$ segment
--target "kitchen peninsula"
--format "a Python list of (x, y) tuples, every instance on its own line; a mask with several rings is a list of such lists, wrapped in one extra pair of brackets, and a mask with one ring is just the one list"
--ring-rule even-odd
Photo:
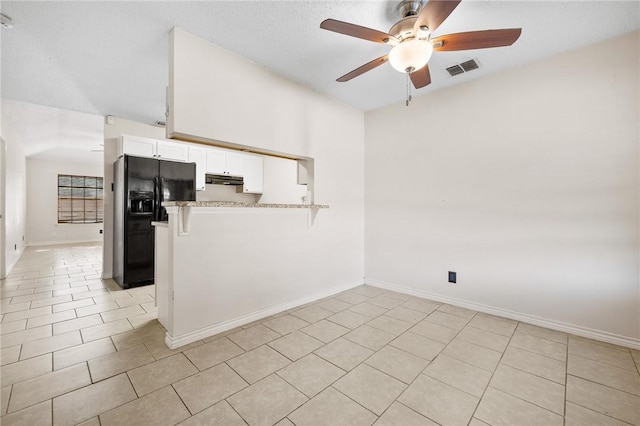
[[(167, 137), (264, 155), (263, 184), (260, 199), (265, 201), (300, 200), (302, 188), (295, 186), (290, 190), (273, 184), (291, 171), (294, 185), (307, 185), (308, 200), (330, 200), (331, 207), (299, 205), (221, 204), (167, 205), (169, 219), (166, 226), (156, 226), (156, 284), (159, 321), (167, 328), (166, 344), (174, 348), (267, 316), (362, 284), (364, 267), (364, 112), (322, 96), (310, 89), (274, 74), (269, 70), (175, 27), (170, 36)], [(298, 168), (273, 167), (270, 157), (296, 160)], [(254, 201), (250, 199), (234, 197), (234, 201)]]
[(311, 301), (322, 298), (352, 287), (354, 283), (336, 283), (327, 276), (327, 264), (339, 268), (344, 261), (327, 249), (323, 228), (325, 217), (318, 211), (328, 209), (328, 205), (238, 203), (185, 201), (164, 203), (169, 217), (168, 222), (156, 222), (155, 258), (158, 319), (167, 330), (165, 341), (168, 347), (175, 348)]

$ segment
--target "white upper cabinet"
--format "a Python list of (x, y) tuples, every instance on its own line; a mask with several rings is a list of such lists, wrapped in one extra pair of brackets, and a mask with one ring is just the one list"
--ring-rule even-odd
[(187, 144), (170, 141), (146, 138), (135, 136), (123, 135), (119, 149), (118, 155), (126, 154), (135, 156), (146, 157), (179, 161), (187, 161), (188, 157), (188, 146)]
[(156, 151), (156, 157), (160, 159), (165, 159), (181, 161), (188, 161), (188, 145), (181, 143), (161, 140), (157, 140)]
[(243, 193), (263, 194), (263, 157), (255, 155), (243, 154), (243, 176), (244, 178)]
[(205, 190), (206, 157), (206, 148), (197, 146), (188, 146), (188, 162), (192, 162), (196, 164), (196, 190)]
[(243, 176), (243, 158), (244, 154), (212, 148), (213, 149), (207, 149), (206, 158), (206, 172), (212, 174), (223, 174), (237, 176)]
[(244, 159), (247, 155), (245, 154), (233, 152), (226, 152), (226, 171), (231, 175), (240, 176), (244, 176)]
[(206, 173), (215, 174), (224, 174), (234, 176), (241, 176), (245, 179), (242, 191), (244, 193), (262, 194), (263, 190), (263, 157), (258, 155), (249, 154), (241, 152), (210, 148), (206, 150)]
[(143, 157), (155, 157), (156, 149), (156, 140), (140, 137), (123, 135), (119, 149), (118, 156), (124, 154)]
[(217, 174), (225, 174), (226, 168), (226, 152), (221, 150), (211, 149), (206, 149), (206, 173)]

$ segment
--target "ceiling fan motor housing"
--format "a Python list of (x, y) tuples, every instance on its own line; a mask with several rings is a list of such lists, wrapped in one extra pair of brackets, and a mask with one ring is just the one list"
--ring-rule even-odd
[(390, 30), (389, 29), (389, 34), (393, 35), (397, 40), (401, 41), (415, 36), (414, 31), (414, 27), (417, 17), (413, 16), (410, 16), (402, 19), (392, 26)]
[(413, 16), (417, 16), (423, 4), (423, 0), (402, 0), (399, 4), (396, 9), (399, 14), (401, 18), (405, 18)]

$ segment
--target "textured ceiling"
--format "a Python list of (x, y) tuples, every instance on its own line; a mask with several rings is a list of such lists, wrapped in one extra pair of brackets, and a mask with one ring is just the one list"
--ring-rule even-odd
[(2, 126), (2, 137), (10, 143), (19, 142), (22, 146), (24, 155), (30, 158), (60, 162), (89, 164), (100, 167), (103, 163), (104, 124), (102, 115), (89, 114), (17, 101), (2, 99), (2, 118), (11, 124)]
[[(321, 93), (364, 110), (370, 110), (404, 100), (406, 93), (406, 78), (386, 64), (347, 83), (336, 83), (335, 78), (389, 51), (389, 47), (318, 29), (322, 19), (332, 18), (386, 31), (399, 19), (395, 13), (396, 1), (237, 1), (119, 1), (115, 2), (93, 1), (1, 1), (2, 12), (14, 18), (14, 29), (1, 31), (2, 77), (2, 97), (96, 115), (113, 115), (149, 123), (164, 119), (165, 91), (168, 81), (168, 36), (172, 27), (176, 26), (234, 52)], [(640, 28), (640, 3), (636, 1), (540, 1), (484, 1), (464, 0), (433, 36), (455, 32), (497, 28), (523, 27), (522, 37), (512, 47), (458, 52), (436, 52), (430, 62), (433, 83), (413, 94), (419, 96), (455, 84), (629, 32)], [(444, 68), (470, 58), (476, 58), (482, 68), (457, 77), (449, 77)]]

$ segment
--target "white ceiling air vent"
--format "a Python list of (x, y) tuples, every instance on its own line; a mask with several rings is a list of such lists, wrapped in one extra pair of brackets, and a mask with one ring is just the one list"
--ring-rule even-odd
[(460, 65), (465, 72), (472, 71), (470, 70), (478, 69), (479, 67), (478, 63), (473, 59), (466, 61), (461, 63)]
[(455, 65), (451, 66), (446, 68), (446, 69), (448, 73), (452, 76), (454, 76), (465, 73), (464, 72), (464, 71), (460, 65)]
[(452, 77), (479, 68), (479, 64), (476, 59), (471, 59), (455, 65), (446, 68), (446, 70)]

